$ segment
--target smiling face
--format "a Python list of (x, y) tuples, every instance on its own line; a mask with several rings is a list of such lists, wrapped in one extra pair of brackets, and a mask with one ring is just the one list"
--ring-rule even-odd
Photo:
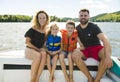
[(86, 11), (82, 11), (80, 12), (79, 13), (79, 20), (82, 25), (86, 25), (84, 24), (88, 23), (90, 16), (89, 18), (89, 13)]
[(55, 36), (56, 36), (59, 30), (59, 27), (57, 25), (53, 25), (51, 28), (51, 34)]
[(74, 30), (75, 27), (73, 26), (75, 25), (69, 24), (66, 25), (66, 29), (68, 32), (68, 34), (72, 34)]
[(39, 13), (38, 18), (38, 20), (41, 26), (44, 26), (46, 23), (47, 19), (45, 14), (43, 13)]

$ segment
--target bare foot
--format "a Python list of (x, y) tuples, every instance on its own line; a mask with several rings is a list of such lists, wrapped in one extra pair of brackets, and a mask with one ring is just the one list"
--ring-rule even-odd
[(53, 76), (52, 79), (53, 82), (56, 80), (55, 76)]
[(66, 81), (69, 82), (69, 79)]
[(53, 82), (52, 77), (49, 77), (49, 82)]
[(74, 80), (72, 79), (70, 79), (70, 82), (74, 82)]
[(87, 80), (89, 81), (87, 82), (94, 82), (94, 79), (92, 78)]
[(94, 82), (100, 82), (100, 80), (94, 80)]
[(39, 78), (36, 78), (36, 80), (32, 82), (39, 82)]

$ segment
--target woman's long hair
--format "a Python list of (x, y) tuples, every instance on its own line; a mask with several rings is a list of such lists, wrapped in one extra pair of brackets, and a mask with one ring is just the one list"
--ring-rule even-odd
[[(49, 24), (50, 20), (49, 16), (45, 11), (41, 10), (42, 11), (38, 11), (33, 18), (31, 22), (32, 22), (33, 26), (32, 27), (43, 30), (45, 27), (45, 26)], [(44, 13), (46, 16), (46, 22), (44, 26), (42, 28), (39, 22), (39, 20), (38, 16), (40, 13)]]

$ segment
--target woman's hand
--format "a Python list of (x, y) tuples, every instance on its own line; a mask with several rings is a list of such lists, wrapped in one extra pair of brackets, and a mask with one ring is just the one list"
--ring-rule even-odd
[(40, 48), (39, 51), (48, 51), (44, 48)]

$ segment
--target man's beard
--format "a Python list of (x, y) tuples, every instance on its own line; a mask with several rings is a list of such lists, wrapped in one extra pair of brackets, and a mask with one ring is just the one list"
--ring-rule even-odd
[(81, 19), (80, 22), (83, 26), (84, 25), (88, 23), (88, 20), (82, 21)]

